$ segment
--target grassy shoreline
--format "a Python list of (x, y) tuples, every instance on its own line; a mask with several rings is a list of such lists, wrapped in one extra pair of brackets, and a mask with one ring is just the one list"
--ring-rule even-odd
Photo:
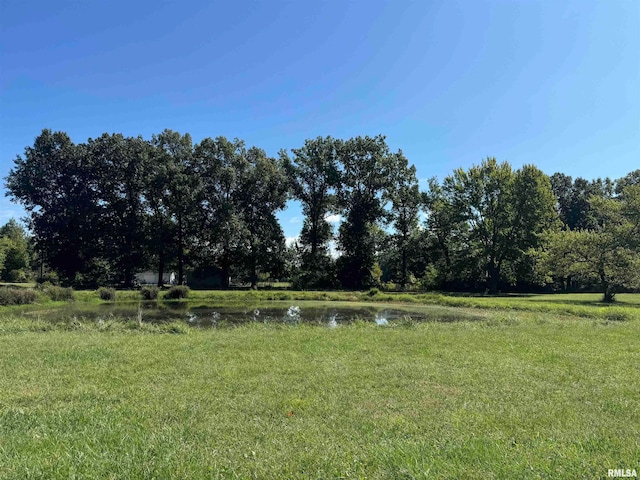
[[(598, 294), (557, 294), (486, 296), (459, 295), (433, 292), (423, 293), (390, 293), (375, 291), (307, 291), (273, 290), (252, 291), (242, 290), (194, 290), (189, 293), (189, 298), (181, 300), (165, 300), (161, 298), (158, 302), (186, 301), (191, 304), (206, 304), (218, 306), (231, 305), (263, 305), (275, 302), (303, 302), (323, 304), (327, 302), (372, 303), (385, 303), (409, 306), (419, 306), (424, 305), (494, 311), (512, 311), (545, 313), (615, 321), (640, 320), (640, 294), (618, 294), (616, 304), (602, 304)], [(90, 304), (141, 302), (140, 291), (117, 290), (115, 301), (108, 302), (100, 299), (95, 290), (74, 291), (75, 301)], [(34, 308), (34, 304), (0, 307), (0, 312), (15, 314)], [(44, 307), (65, 305), (65, 302), (54, 302), (42, 294), (35, 305)]]

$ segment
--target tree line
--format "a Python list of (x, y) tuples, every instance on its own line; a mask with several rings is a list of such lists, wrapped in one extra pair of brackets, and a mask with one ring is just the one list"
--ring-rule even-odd
[[(134, 286), (136, 272), (157, 270), (160, 283), (166, 271), (176, 269), (178, 283), (214, 274), (226, 288), (230, 278), (255, 286), (266, 277), (290, 280), (297, 288), (341, 288), (358, 289), (384, 285), (399, 288), (425, 288), (478, 291), (600, 288), (609, 300), (622, 288), (638, 288), (640, 247), (640, 169), (618, 180), (586, 180), (557, 173), (550, 177), (531, 164), (516, 169), (491, 157), (466, 170), (459, 168), (441, 182), (432, 177), (425, 191), (421, 191), (415, 169), (401, 151), (391, 152), (383, 135), (338, 139), (326, 136), (308, 140), (299, 148), (280, 151), (276, 159), (238, 139), (206, 138), (194, 145), (190, 135), (166, 130), (148, 139), (108, 133), (75, 145), (66, 133), (44, 130), (15, 162), (6, 180), (7, 195), (26, 208), (35, 256), (65, 284), (83, 287), (105, 285)], [(304, 219), (299, 239), (288, 247), (276, 216), (290, 198), (301, 202)], [(336, 231), (329, 220), (333, 216), (342, 219)]]

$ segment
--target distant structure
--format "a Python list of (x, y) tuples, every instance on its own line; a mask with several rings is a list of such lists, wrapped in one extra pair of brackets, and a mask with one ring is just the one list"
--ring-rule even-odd
[[(159, 277), (158, 272), (146, 271), (135, 274), (135, 278), (136, 282), (141, 285), (157, 285)], [(163, 274), (163, 284), (169, 284), (174, 285), (176, 282), (176, 276), (175, 272), (170, 272)]]

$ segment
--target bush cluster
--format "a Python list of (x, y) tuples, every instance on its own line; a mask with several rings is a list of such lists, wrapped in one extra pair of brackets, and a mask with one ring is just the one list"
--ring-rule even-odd
[(29, 281), (27, 273), (22, 269), (14, 269), (6, 272), (5, 277), (6, 281), (13, 283), (24, 283)]
[(37, 299), (37, 293), (32, 289), (20, 288), (2, 287), (0, 290), (0, 305), (4, 306), (11, 305), (33, 304)]
[(114, 288), (100, 287), (98, 290), (98, 295), (101, 300), (110, 301), (114, 301), (116, 298), (116, 292)]
[(44, 273), (43, 275), (36, 278), (36, 281), (38, 285), (38, 287), (42, 287), (48, 285), (58, 285), (59, 281), (59, 279), (56, 273), (54, 272)]
[(167, 299), (178, 299), (187, 298), (189, 295), (190, 289), (186, 286), (173, 286), (165, 293), (164, 298)]
[(159, 288), (156, 286), (145, 286), (141, 288), (140, 292), (143, 300), (154, 300), (158, 298)]
[(48, 285), (43, 287), (44, 293), (50, 297), (54, 301), (71, 301), (75, 300), (74, 291), (71, 287), (66, 288), (58, 286), (52, 285)]

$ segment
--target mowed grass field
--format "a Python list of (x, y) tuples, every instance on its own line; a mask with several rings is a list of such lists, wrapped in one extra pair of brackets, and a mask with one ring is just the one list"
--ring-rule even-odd
[[(37, 330), (29, 320), (12, 317), (0, 318), (0, 478), (382, 478), (606, 478), (608, 468), (640, 469), (640, 322), (516, 310), (496, 308), (484, 313), (485, 321), (403, 323), (381, 326), (360, 322), (335, 328), (253, 324), (228, 329), (96, 327), (89, 325)], [(633, 301), (623, 309), (637, 310)]]

